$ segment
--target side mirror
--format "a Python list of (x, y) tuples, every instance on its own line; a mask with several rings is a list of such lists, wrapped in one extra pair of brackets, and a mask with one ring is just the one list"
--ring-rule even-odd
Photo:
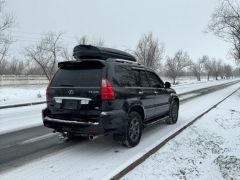
[(165, 88), (171, 88), (171, 83), (169, 82), (165, 82)]

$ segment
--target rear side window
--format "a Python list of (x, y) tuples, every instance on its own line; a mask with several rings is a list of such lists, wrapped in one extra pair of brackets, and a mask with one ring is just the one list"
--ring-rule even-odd
[(101, 86), (102, 72), (102, 68), (91, 69), (85, 68), (64, 68), (58, 70), (53, 79), (51, 85), (53, 87), (99, 87)]
[(134, 71), (130, 68), (132, 67), (118, 65), (116, 66), (115, 67), (115, 79), (114, 77), (115, 82), (119, 85), (117, 86), (124, 87), (136, 87), (139, 85), (137, 85), (139, 80), (137, 74), (138, 73)]
[(139, 71), (140, 77), (140, 83), (141, 87), (149, 87), (149, 85), (147, 77), (146, 72), (142, 70)]
[(156, 74), (155, 74), (151, 72), (147, 72), (149, 71), (145, 72), (147, 73), (148, 79), (151, 87), (158, 88), (162, 88), (163, 87), (163, 83)]

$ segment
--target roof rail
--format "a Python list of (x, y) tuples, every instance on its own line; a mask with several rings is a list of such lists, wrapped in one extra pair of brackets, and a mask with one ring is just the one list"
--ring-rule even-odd
[(73, 50), (73, 55), (75, 58), (76, 59), (89, 59), (96, 58), (104, 60), (111, 58), (115, 58), (119, 59), (128, 60), (134, 62), (136, 62), (136, 58), (130, 54), (126, 52), (115, 49), (100, 47), (88, 45), (77, 45), (79, 46), (75, 46)]
[(111, 61), (112, 60), (116, 62), (128, 63), (133, 64), (139, 64), (139, 63), (135, 61), (131, 61), (123, 59), (108, 59)]

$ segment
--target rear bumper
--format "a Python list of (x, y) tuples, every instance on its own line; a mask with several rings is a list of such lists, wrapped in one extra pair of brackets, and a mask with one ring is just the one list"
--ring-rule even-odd
[(99, 122), (85, 122), (71, 121), (59, 119), (51, 118), (46, 116), (44, 119), (46, 121), (52, 122), (55, 123), (62, 123), (66, 124), (81, 125), (91, 126), (95, 126), (99, 125)]
[(104, 135), (104, 134), (116, 132), (121, 133), (123, 129), (127, 122), (127, 118), (124, 111), (120, 110), (116, 110), (107, 112), (102, 112), (97, 122), (87, 122), (73, 121), (66, 119), (59, 119), (53, 118), (48, 116), (47, 112), (47, 108), (42, 110), (42, 115), (43, 123), (46, 127), (54, 129), (59, 132), (67, 132), (72, 133), (78, 135)]

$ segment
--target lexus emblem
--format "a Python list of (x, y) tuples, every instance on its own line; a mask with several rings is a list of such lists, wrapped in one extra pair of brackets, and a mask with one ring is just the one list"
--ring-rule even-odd
[(69, 95), (73, 95), (74, 93), (74, 91), (73, 90), (69, 90), (68, 93)]

